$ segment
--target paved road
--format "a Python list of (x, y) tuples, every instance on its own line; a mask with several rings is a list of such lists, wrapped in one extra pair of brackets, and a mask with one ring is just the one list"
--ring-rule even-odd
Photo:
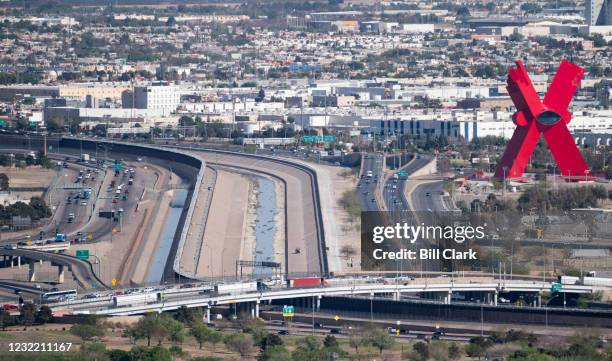
[(12, 249), (0, 248), (0, 254), (6, 255), (19, 256), (25, 258), (35, 260), (41, 260), (64, 266), (71, 271), (77, 282), (84, 288), (93, 288), (104, 289), (107, 287), (96, 276), (90, 263), (86, 261), (78, 259), (74, 257), (59, 253), (54, 253), (25, 249)]
[(412, 194), (412, 204), (414, 208), (414, 211), (428, 211), (437, 212), (446, 210), (443, 200), (443, 181), (435, 181), (418, 185), (414, 190)]
[(397, 171), (403, 170), (406, 173), (406, 177), (397, 178), (390, 177), (386, 183), (383, 192), (383, 198), (389, 211), (396, 212), (410, 211), (409, 204), (405, 196), (404, 191), (407, 180), (406, 178), (410, 176), (417, 171), (426, 165), (431, 161), (431, 156), (427, 155), (417, 155), (415, 159), (408, 163)]
[[(363, 156), (360, 179), (358, 183), (357, 188), (361, 201), (362, 211), (378, 211), (383, 209), (382, 205), (378, 205), (379, 199), (376, 195), (380, 189), (380, 184), (384, 177), (384, 156), (380, 153), (365, 153)], [(368, 171), (372, 171), (372, 177), (367, 177)]]

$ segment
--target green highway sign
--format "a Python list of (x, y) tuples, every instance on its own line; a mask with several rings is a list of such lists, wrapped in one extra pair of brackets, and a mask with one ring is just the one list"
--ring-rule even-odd
[(288, 306), (283, 306), (282, 314), (283, 312), (283, 317), (293, 317), (294, 315), (294, 306)]
[(302, 139), (303, 142), (335, 142), (336, 140), (336, 136), (332, 135), (325, 135), (321, 136), (303, 136)]
[(396, 174), (399, 174), (397, 175), (401, 177), (405, 177), (407, 176), (407, 172), (403, 170), (400, 171)]
[(562, 284), (557, 282), (553, 282), (551, 285), (551, 292), (555, 293), (556, 292), (560, 292), (562, 289)]
[(82, 250), (77, 250), (75, 255), (77, 259), (88, 260), (89, 258), (89, 250), (84, 249)]
[(115, 164), (114, 163), (112, 167), (117, 170), (121, 170), (123, 168), (122, 164), (118, 163)]

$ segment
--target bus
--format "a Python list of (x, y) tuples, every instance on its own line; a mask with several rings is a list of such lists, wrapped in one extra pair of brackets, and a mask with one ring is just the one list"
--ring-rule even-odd
[(44, 302), (52, 302), (69, 301), (77, 299), (77, 292), (74, 288), (70, 290), (61, 290), (42, 293), (41, 297)]

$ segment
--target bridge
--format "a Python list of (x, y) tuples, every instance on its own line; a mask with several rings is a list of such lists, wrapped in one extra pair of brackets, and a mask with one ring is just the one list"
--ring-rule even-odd
[[(4, 255), (5, 259), (7, 256), (12, 267), (15, 258), (20, 266), (22, 258), (27, 261), (29, 267), (28, 280), (33, 283), (36, 279), (34, 263), (37, 261), (45, 261), (49, 262), (53, 265), (58, 267), (58, 283), (64, 283), (65, 268), (71, 271), (77, 283), (84, 288), (97, 288), (106, 289), (105, 285), (94, 272), (91, 263), (63, 253), (54, 253), (46, 251), (42, 251), (37, 249), (27, 249), (22, 247), (14, 249), (4, 248), (0, 249), (0, 254)], [(65, 242), (57, 244), (56, 248), (66, 247)]]
[[(490, 304), (497, 305), (499, 292), (530, 292), (538, 295), (538, 302), (537, 306), (541, 306), (541, 293), (551, 291), (552, 282), (532, 281), (526, 281), (488, 280), (484, 281), (458, 280), (445, 280), (441, 282), (425, 279), (420, 279), (401, 284), (388, 284), (376, 283), (360, 284), (348, 282), (344, 284), (326, 287), (301, 288), (293, 289), (281, 288), (247, 293), (220, 295), (205, 290), (211, 287), (198, 290), (191, 289), (173, 289), (169, 292), (163, 290), (155, 292), (160, 294), (156, 302), (136, 304), (137, 302), (121, 307), (116, 307), (113, 302), (111, 294), (95, 298), (88, 298), (58, 303), (50, 304), (51, 309), (71, 310), (75, 314), (126, 315), (133, 315), (154, 312), (159, 313), (178, 309), (183, 306), (190, 308), (195, 307), (203, 307), (207, 309), (207, 319), (210, 320), (210, 310), (212, 306), (240, 304), (255, 317), (259, 317), (259, 305), (263, 303), (270, 303), (277, 300), (294, 299), (301, 299), (312, 300), (312, 306), (318, 308), (322, 297), (368, 295), (372, 298), (376, 295), (392, 296), (393, 300), (400, 300), (402, 293), (437, 293), (445, 304), (450, 304), (453, 292), (484, 292), (490, 294)], [(579, 285), (563, 285), (560, 293), (592, 293), (594, 287)]]

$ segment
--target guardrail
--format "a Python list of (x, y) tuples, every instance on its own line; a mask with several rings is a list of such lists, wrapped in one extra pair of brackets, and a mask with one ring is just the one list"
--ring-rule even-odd
[[(445, 292), (449, 293), (456, 292), (506, 292), (510, 291), (543, 292), (550, 289), (551, 284), (547, 282), (489, 282), (485, 283), (473, 282), (468, 283), (452, 282), (444, 283), (404, 284), (377, 284), (345, 285), (330, 287), (287, 289), (223, 295), (211, 295), (187, 297), (177, 295), (178, 299), (170, 299), (159, 302), (122, 307), (114, 307), (98, 310), (85, 310), (75, 311), (75, 313), (92, 313), (115, 315), (123, 315), (136, 314), (153, 310), (159, 312), (173, 310), (182, 306), (191, 307), (209, 307), (215, 305), (221, 305), (246, 302), (257, 302), (283, 299), (334, 296), (387, 294), (396, 293)], [(589, 286), (568, 286), (562, 291), (573, 293), (587, 293), (592, 292), (593, 288)]]
[[(205, 164), (206, 166), (204, 159), (196, 155), (177, 149), (170, 149), (166, 147), (155, 146), (144, 144), (136, 144), (110, 140), (106, 139), (102, 140), (83, 138), (74, 138), (61, 138), (64, 139), (74, 141), (84, 141), (99, 144), (99, 143), (113, 145), (117, 145), (125, 147), (134, 147), (152, 150), (159, 152), (165, 152), (179, 154), (190, 158), (196, 161), (199, 165), (199, 170), (191, 197), (185, 220), (186, 224), (190, 224), (195, 203), (198, 197), (199, 189), (204, 174)], [(193, 276), (181, 271), (179, 267), (180, 260), (187, 235), (189, 227), (183, 227), (176, 250), (175, 258), (173, 262), (173, 270), (175, 273), (188, 280), (194, 278)]]

